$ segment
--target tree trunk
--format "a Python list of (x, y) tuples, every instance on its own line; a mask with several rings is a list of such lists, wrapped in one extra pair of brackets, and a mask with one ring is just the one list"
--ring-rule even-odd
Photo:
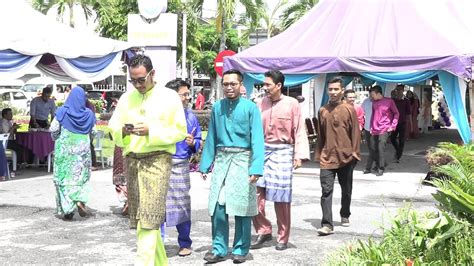
[[(224, 13), (222, 20), (221, 29), (220, 44), (219, 48), (219, 52), (224, 51), (226, 47), (226, 35), (225, 33), (227, 16)], [(217, 75), (216, 80), (216, 92), (215, 97), (216, 95), (216, 100), (219, 100), (224, 97), (223, 96), (222, 81), (222, 77), (221, 77)]]
[(70, 22), (69, 20), (70, 27), (74, 28), (74, 19), (73, 10), (74, 4), (73, 2), (69, 2), (68, 4), (69, 8), (69, 14), (70, 12), (69, 16)]

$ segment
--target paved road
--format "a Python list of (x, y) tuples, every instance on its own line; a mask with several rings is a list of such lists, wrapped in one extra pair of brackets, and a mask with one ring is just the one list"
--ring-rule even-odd
[[(0, 264), (133, 264), (136, 247), (135, 231), (128, 229), (128, 220), (120, 215), (117, 201), (111, 181), (111, 169), (93, 172), (90, 184), (92, 189), (91, 198), (88, 206), (92, 208), (93, 216), (88, 218), (82, 218), (76, 215), (73, 221), (64, 221), (54, 215), (54, 188), (51, 175), (41, 171), (24, 170), (13, 180), (0, 183)], [(429, 136), (419, 140), (407, 142), (406, 155), (400, 164), (390, 164), (386, 174), (382, 177), (362, 174), (362, 162), (355, 171), (352, 207), (351, 226), (347, 228), (336, 225), (336, 234), (325, 237), (318, 237), (315, 230), (320, 226), (321, 210), (319, 198), (321, 194), (317, 164), (307, 162), (294, 177), (294, 198), (292, 206), (292, 228), (289, 249), (279, 252), (274, 249), (275, 241), (260, 250), (251, 251), (248, 264), (255, 265), (322, 264), (325, 256), (345, 243), (357, 238), (379, 237), (381, 233), (380, 226), (388, 223), (397, 210), (408, 202), (412, 202), (415, 208), (421, 210), (436, 210), (431, 195), (435, 190), (431, 187), (421, 186), (420, 181), (424, 177), (427, 170), (422, 154), (429, 145), (433, 145), (440, 140), (460, 140), (454, 132), (447, 131), (431, 132)], [(192, 234), (194, 253), (190, 256), (183, 258), (176, 256), (178, 249), (175, 228), (167, 228), (165, 243), (170, 265), (204, 264), (203, 256), (211, 247), (211, 222), (206, 210), (209, 181), (202, 181), (196, 173), (192, 178)], [(340, 188), (336, 185), (333, 203), (334, 219), (339, 222)], [(270, 219), (275, 222), (273, 207), (269, 202), (267, 208)], [(387, 155), (393, 154), (392, 148), (388, 146)], [(232, 264), (231, 259), (220, 264)]]

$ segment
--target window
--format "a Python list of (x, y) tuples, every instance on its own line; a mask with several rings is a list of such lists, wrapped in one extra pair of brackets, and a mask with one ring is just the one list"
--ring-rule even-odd
[(2, 101), (7, 101), (9, 102), (11, 98), (10, 95), (10, 94), (8, 91), (7, 93), (3, 93), (1, 96)]
[(17, 93), (13, 93), (13, 99), (16, 100), (25, 100), (28, 98), (21, 92), (15, 92)]

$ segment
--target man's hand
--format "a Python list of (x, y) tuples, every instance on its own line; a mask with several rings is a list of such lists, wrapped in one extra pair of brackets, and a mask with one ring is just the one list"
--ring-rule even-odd
[(293, 161), (293, 168), (296, 169), (300, 167), (301, 167), (302, 164), (301, 159), (296, 159), (296, 157)]
[(125, 136), (129, 135), (133, 133), (133, 129), (134, 129), (133, 127), (129, 127), (125, 125), (122, 128), (122, 135)]
[(259, 177), (258, 175), (253, 175), (249, 176), (249, 181), (250, 183), (254, 183), (258, 181)]
[(205, 173), (199, 172), (201, 176), (202, 179), (205, 180), (207, 179), (207, 174)]
[(134, 134), (140, 136), (147, 136), (149, 134), (149, 130), (148, 126), (143, 123), (140, 122), (140, 123), (135, 124), (133, 129), (132, 132)]
[(359, 161), (361, 161), (361, 159), (359, 155), (355, 152), (352, 152), (352, 154), (353, 158), (354, 158)]
[(194, 136), (191, 134), (187, 134), (185, 141), (188, 146), (193, 147), (194, 147)]

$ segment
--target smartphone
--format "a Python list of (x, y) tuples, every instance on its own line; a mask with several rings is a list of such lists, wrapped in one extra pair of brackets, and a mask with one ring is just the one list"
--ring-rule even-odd
[(125, 124), (126, 129), (131, 130), (135, 127), (134, 126), (133, 124)]

